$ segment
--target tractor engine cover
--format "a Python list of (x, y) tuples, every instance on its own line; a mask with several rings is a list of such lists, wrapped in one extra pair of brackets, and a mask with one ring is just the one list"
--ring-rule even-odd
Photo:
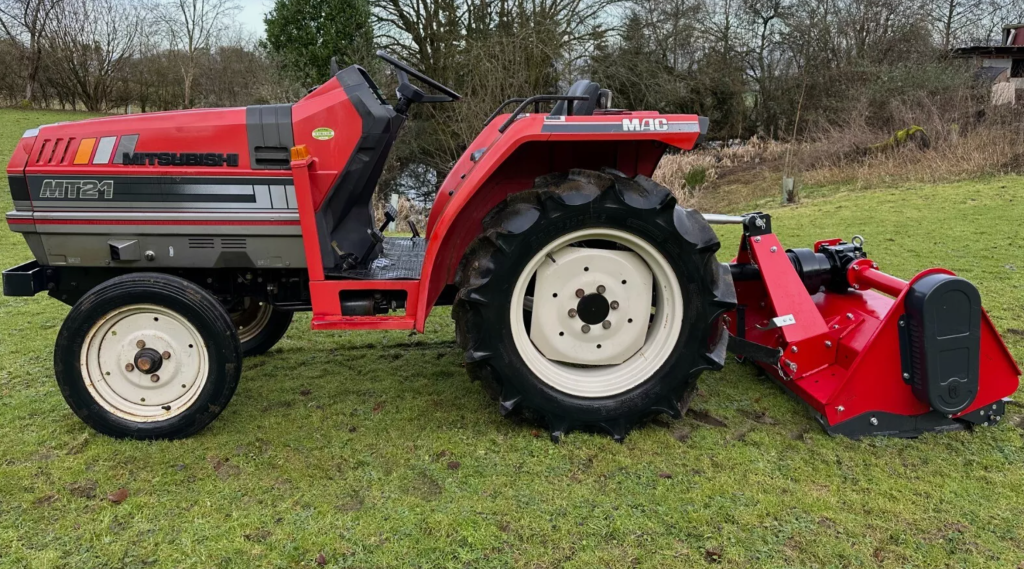
[(979, 291), (968, 280), (948, 275), (934, 274), (922, 278), (912, 284), (904, 300), (906, 314), (900, 328), (904, 378), (917, 398), (942, 414), (951, 415), (967, 409), (978, 394), (982, 308)]

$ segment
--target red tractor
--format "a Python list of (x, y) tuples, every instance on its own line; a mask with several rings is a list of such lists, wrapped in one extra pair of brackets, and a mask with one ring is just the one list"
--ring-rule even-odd
[[(688, 405), (701, 372), (722, 368), (728, 350), (753, 363), (809, 405), (827, 431), (854, 436), (881, 434), (904, 436), (998, 421), (1021, 373), (982, 309), (976, 287), (944, 270), (929, 270), (907, 283), (881, 273), (865, 256), (861, 241), (822, 240), (811, 249), (782, 250), (767, 215), (709, 216), (678, 206), (670, 191), (649, 178), (669, 147), (690, 151), (707, 131), (704, 117), (611, 109), (609, 93), (590, 81), (579, 81), (564, 95), (511, 99), (500, 106), (442, 183), (421, 237), (383, 237), (394, 211), (375, 221), (371, 201), (385, 161), (412, 104), (455, 102), (460, 95), (382, 52), (400, 80), (395, 104), (386, 101), (366, 71), (356, 65), (343, 70), (296, 104), (120, 116), (43, 126), (25, 133), (7, 168), (16, 211), (7, 214), (9, 228), (23, 234), (36, 259), (3, 273), (4, 295), (27, 296), (42, 292), (73, 306), (57, 338), (54, 361), (57, 381), (71, 410), (94, 429), (107, 435), (145, 439), (186, 437), (203, 429), (227, 406), (239, 381), (243, 356), (265, 352), (282, 337), (296, 311), (311, 310), (315, 330), (422, 329), (433, 306), (450, 304), (467, 370), (497, 400), (502, 414), (526, 408), (558, 438), (572, 429), (598, 429), (621, 440), (636, 423), (661, 412), (678, 418)], [(720, 243), (709, 223), (743, 223), (739, 255), (728, 265), (715, 259)], [(413, 86), (410, 76), (436, 93)]]

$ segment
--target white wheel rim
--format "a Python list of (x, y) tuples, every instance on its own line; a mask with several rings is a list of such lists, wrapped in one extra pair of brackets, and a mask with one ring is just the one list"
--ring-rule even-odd
[[(195, 402), (207, 381), (209, 373), (209, 359), (206, 345), (198, 331), (187, 319), (172, 310), (154, 305), (140, 304), (122, 307), (110, 312), (93, 325), (83, 344), (80, 361), (82, 377), (90, 394), (105, 410), (125, 419), (138, 422), (162, 421), (183, 413)], [(141, 345), (162, 354), (162, 364), (155, 373), (145, 374), (133, 366)]]
[(252, 302), (258, 302), (247, 296), (243, 301), (242, 309), (231, 314), (232, 321), (237, 330), (240, 342), (246, 342), (256, 337), (264, 328), (270, 320), (274, 308), (270, 304), (263, 302), (259, 302), (259, 308), (248, 322), (245, 319), (248, 314)]
[[(510, 308), (513, 340), (520, 355), (531, 370), (542, 381), (553, 388), (571, 395), (590, 398), (608, 397), (623, 393), (643, 383), (662, 367), (674, 349), (682, 331), (683, 317), (683, 302), (681, 286), (675, 272), (665, 257), (648, 242), (630, 233), (610, 228), (592, 228), (569, 233), (551, 242), (536, 254), (520, 275), (514, 288)], [(572, 244), (583, 240), (607, 240), (626, 246), (641, 257), (653, 274), (656, 294), (654, 309), (643, 346), (631, 357), (621, 364), (589, 367), (578, 367), (553, 361), (544, 356), (530, 338), (523, 313), (526, 290), (537, 269), (548, 259), (548, 255)]]

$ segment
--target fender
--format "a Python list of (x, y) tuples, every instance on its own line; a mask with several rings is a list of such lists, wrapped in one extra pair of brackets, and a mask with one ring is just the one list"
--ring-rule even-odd
[(454, 282), (459, 262), (468, 245), (480, 234), (482, 218), (510, 194), (532, 188), (535, 178), (554, 172), (563, 172), (574, 168), (597, 169), (610, 167), (629, 175), (652, 175), (668, 146), (690, 151), (707, 131), (707, 119), (693, 115), (661, 115), (655, 112), (617, 112), (577, 117), (552, 117), (545, 115), (523, 115), (502, 134), (498, 131), (509, 115), (497, 116), (477, 137), (455, 165), (441, 186), (432, 208), (426, 230), (428, 245), (420, 280), (415, 328), (422, 333), (427, 315), (446, 285)]

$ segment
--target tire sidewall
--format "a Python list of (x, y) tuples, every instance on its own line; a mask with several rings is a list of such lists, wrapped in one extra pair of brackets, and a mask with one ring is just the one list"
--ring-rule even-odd
[[(165, 275), (132, 275), (113, 279), (89, 292), (74, 306), (61, 327), (55, 348), (54, 365), (59, 387), (66, 401), (79, 418), (101, 433), (113, 436), (144, 439), (184, 437), (199, 431), (215, 419), (231, 399), (237, 386), (241, 370), (241, 348), (229, 316), (217, 301), (205, 290), (185, 280)], [(88, 389), (80, 366), (85, 340), (98, 321), (116, 309), (137, 304), (153, 304), (175, 312), (194, 327), (206, 345), (208, 364), (206, 383), (189, 408), (170, 419), (148, 422), (135, 422), (112, 413), (101, 405)]]

